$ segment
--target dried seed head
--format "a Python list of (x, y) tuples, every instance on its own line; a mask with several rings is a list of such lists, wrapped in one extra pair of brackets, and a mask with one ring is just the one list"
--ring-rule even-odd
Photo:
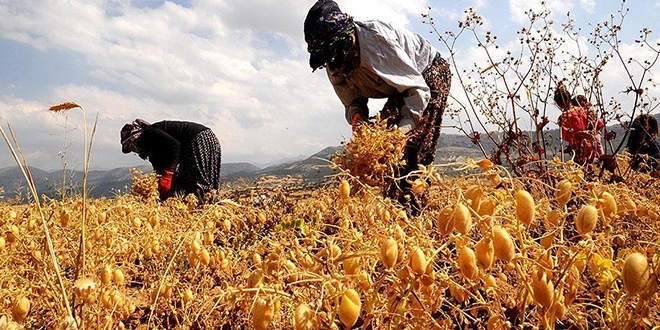
[(636, 214), (637, 210), (637, 206), (634, 200), (629, 197), (627, 197), (621, 204), (617, 206), (618, 215), (622, 216), (630, 214)]
[(651, 275), (651, 268), (646, 257), (640, 253), (636, 252), (629, 255), (626, 259), (624, 263), (622, 274), (625, 289), (631, 294), (633, 295), (642, 293), (646, 291), (650, 283)]
[(200, 241), (196, 239), (191, 243), (190, 248), (191, 253), (196, 255), (200, 253), (201, 251), (201, 241)]
[(528, 226), (531, 224), (534, 219), (535, 213), (535, 203), (530, 193), (526, 191), (521, 189), (515, 193), (516, 207), (516, 217), (520, 223), (522, 223)]
[(546, 217), (545, 226), (548, 228), (553, 228), (557, 226), (559, 226), (561, 218), (562, 218), (562, 212), (559, 210), (553, 210), (549, 211)]
[(247, 285), (250, 288), (255, 288), (261, 284), (263, 277), (263, 272), (262, 270), (258, 268), (253, 271), (248, 278)]
[(442, 235), (447, 235), (452, 231), (454, 226), (453, 222), (453, 210), (451, 206), (447, 205), (440, 212), (437, 218), (436, 224), (439, 231)]
[(458, 284), (452, 281), (449, 285), (450, 293), (451, 296), (459, 302), (463, 302), (466, 300), (467, 296), (466, 290)]
[(497, 258), (503, 260), (507, 262), (511, 261), (515, 255), (515, 247), (512, 240), (510, 235), (505, 229), (500, 226), (494, 226), (493, 229), (493, 241), (494, 253)]
[(347, 180), (341, 180), (339, 187), (339, 195), (342, 200), (346, 200), (349, 198), (350, 194), (350, 185)]
[(56, 112), (64, 111), (69, 110), (75, 108), (82, 108), (80, 105), (72, 101), (66, 101), (57, 105), (54, 105), (49, 108), (49, 111)]
[(361, 303), (359, 295), (354, 289), (349, 289), (342, 295), (339, 308), (339, 318), (343, 325), (349, 330), (356, 322), (359, 316), (361, 308)]
[(124, 275), (121, 269), (117, 268), (112, 273), (112, 280), (116, 285), (121, 287), (122, 286), (124, 285)]
[(108, 289), (101, 294), (101, 302), (104, 307), (109, 309), (113, 307), (111, 299), (111, 293)]
[(199, 255), (200, 263), (204, 266), (205, 266), (209, 265), (210, 261), (210, 256), (209, 251), (205, 248), (203, 248), (200, 252), (200, 257)]
[(576, 230), (580, 235), (584, 236), (592, 231), (596, 226), (598, 218), (598, 210), (592, 205), (586, 205), (579, 211), (575, 220)]
[(454, 227), (456, 231), (464, 235), (468, 235), (472, 227), (472, 220), (470, 212), (467, 206), (459, 202), (456, 206), (454, 210), (453, 221)]
[(182, 298), (182, 299), (184, 303), (188, 303), (192, 301), (194, 297), (194, 295), (191, 289), (189, 288), (187, 288), (184, 292)]
[(294, 312), (293, 319), (293, 326), (295, 330), (310, 330), (314, 329), (314, 314), (310, 307), (306, 304), (301, 304), (296, 307)]
[(384, 265), (388, 268), (392, 268), (395, 264), (397, 260), (398, 252), (398, 248), (397, 243), (394, 239), (390, 237), (381, 243), (380, 250), (381, 261), (382, 261)]
[(471, 279), (475, 278), (478, 272), (476, 256), (474, 251), (470, 248), (466, 246), (461, 249), (458, 256), (458, 264), (462, 274), (467, 278)]
[(424, 180), (420, 178), (417, 179), (412, 182), (412, 189), (414, 194), (417, 195), (423, 194), (428, 188), (429, 187), (428, 183)]
[(413, 251), (410, 258), (410, 265), (413, 271), (419, 275), (424, 274), (426, 270), (427, 266), (427, 261), (425, 255), (423, 251), (420, 247), (416, 247)]
[(62, 226), (62, 227), (66, 227), (68, 224), (70, 220), (71, 212), (67, 210), (64, 210), (64, 211), (60, 213), (60, 222)]
[(106, 265), (102, 268), (101, 273), (101, 282), (105, 285), (109, 284), (111, 282), (112, 278), (112, 270), (110, 266), (108, 265)]
[(497, 206), (495, 202), (491, 199), (482, 199), (479, 204), (477, 209), (477, 213), (482, 217), (487, 216), (492, 216), (494, 213), (496, 206)]
[(259, 298), (256, 302), (254, 308), (252, 318), (255, 329), (260, 330), (266, 330), (271, 323), (273, 318), (275, 309), (272, 301)]
[(542, 270), (538, 270), (536, 274), (532, 275), (532, 285), (534, 300), (540, 305), (547, 308), (551, 306), (554, 299), (554, 286), (552, 282), (547, 277), (546, 273)]
[(104, 223), (107, 219), (107, 213), (105, 212), (100, 212), (97, 216), (97, 221), (99, 224)]
[(600, 198), (601, 206), (605, 217), (609, 219), (617, 215), (618, 211), (617, 210), (617, 203), (613, 195), (606, 191), (602, 193), (601, 192)]
[(572, 182), (570, 180), (564, 179), (558, 183), (556, 193), (556, 199), (559, 206), (560, 207), (562, 207), (566, 205), (570, 199), (572, 194), (573, 188)]
[(153, 214), (149, 216), (148, 221), (150, 225), (154, 228), (160, 223), (158, 215), (154, 214)]
[(284, 266), (287, 270), (290, 275), (287, 276), (286, 279), (287, 282), (294, 282), (298, 280), (297, 267), (294, 263), (293, 261), (287, 259), (284, 263)]
[(13, 224), (9, 226), (9, 232), (6, 233), (6, 238), (7, 242), (12, 243), (13, 243), (18, 240), (19, 236), (19, 229), (15, 224), (14, 226)]
[(485, 288), (494, 288), (497, 284), (496, 280), (494, 276), (490, 274), (488, 274), (484, 279), (484, 284)]
[(488, 269), (492, 266), (494, 259), (494, 247), (491, 239), (485, 237), (480, 240), (475, 246), (475, 250), (478, 266), (484, 270)]
[(21, 297), (21, 298), (17, 300), (14, 304), (12, 308), (12, 316), (14, 321), (19, 323), (23, 321), (27, 316), (29, 312), (30, 308), (30, 300), (26, 297)]
[(484, 195), (483, 189), (481, 185), (474, 185), (469, 188), (468, 189), (464, 194), (465, 199), (466, 199), (471, 207), (476, 210), (478, 207), (481, 200)]
[(343, 263), (343, 267), (345, 272), (350, 275), (354, 275), (358, 273), (360, 270), (360, 258), (358, 257), (354, 257), (345, 260), (341, 263)]

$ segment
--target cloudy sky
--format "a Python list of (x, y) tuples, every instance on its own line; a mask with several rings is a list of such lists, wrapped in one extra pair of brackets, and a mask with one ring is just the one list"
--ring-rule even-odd
[[(328, 146), (339, 144), (350, 136), (350, 127), (344, 120), (343, 109), (323, 71), (311, 72), (302, 31), (303, 21), (314, 0), (0, 0), (0, 122), (5, 130), (10, 125), (29, 164), (46, 170), (61, 169), (64, 159), (72, 167), (82, 169), (83, 115), (78, 109), (63, 113), (47, 112), (48, 107), (70, 99), (84, 106), (88, 128), (98, 119), (98, 127), (93, 142), (92, 167), (102, 169), (146, 164), (135, 155), (122, 155), (119, 141), (119, 132), (123, 124), (139, 117), (151, 122), (167, 119), (195, 121), (211, 127), (218, 136), (223, 148), (223, 162), (249, 162), (262, 165), (293, 157), (308, 156)], [(540, 6), (540, 0), (461, 0), (457, 1), (425, 0), (338, 0), (341, 8), (358, 20), (379, 19), (428, 35), (440, 51), (446, 50), (430, 32), (421, 15), (430, 12), (440, 31), (455, 31), (465, 9), (472, 7), (485, 18), (486, 27), (491, 27), (504, 45), (526, 21), (524, 9)], [(617, 1), (573, 0), (545, 0), (546, 4), (560, 22), (568, 13), (584, 26), (604, 20), (621, 7)], [(633, 40), (642, 26), (658, 30), (659, 2), (634, 0), (625, 3), (631, 10), (625, 27)], [(467, 43), (456, 48), (463, 65), (485, 67), (484, 58), (472, 51), (474, 45)], [(0, 168), (15, 164), (3, 142), (0, 151)]]

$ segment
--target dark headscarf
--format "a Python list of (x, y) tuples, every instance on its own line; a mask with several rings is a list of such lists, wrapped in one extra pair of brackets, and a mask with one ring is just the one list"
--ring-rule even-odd
[(351, 35), (354, 31), (353, 17), (342, 12), (335, 1), (329, 0), (318, 0), (309, 11), (304, 22), (304, 33), (310, 55), (309, 63), (311, 68), (315, 70), (320, 68), (331, 62), (341, 62), (352, 43)]
[(630, 126), (629, 135), (627, 146), (628, 151), (632, 154), (638, 154), (642, 149), (646, 148), (652, 144), (659, 131), (657, 119), (653, 116), (648, 114), (641, 114), (633, 120)]
[(144, 128), (150, 125), (149, 123), (139, 118), (134, 121), (130, 123), (124, 125), (121, 131), (121, 136), (122, 152), (126, 154), (132, 152), (138, 152), (139, 150), (137, 142)]
[(572, 98), (570, 93), (563, 84), (563, 83), (560, 82), (555, 90), (554, 95), (554, 100), (556, 104), (562, 111), (566, 111), (569, 110), (569, 104), (573, 105), (572, 104)]

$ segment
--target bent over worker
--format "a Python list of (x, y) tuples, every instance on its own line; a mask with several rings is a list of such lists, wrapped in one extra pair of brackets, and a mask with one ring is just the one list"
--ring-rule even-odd
[[(310, 9), (304, 23), (304, 33), (310, 55), (309, 64), (313, 70), (325, 68), (329, 79), (345, 109), (345, 118), (355, 131), (356, 127), (369, 118), (368, 99), (373, 98), (387, 99), (380, 116), (391, 125), (395, 125), (407, 135), (404, 153), (405, 166), (399, 169), (398, 176), (404, 176), (418, 169), (418, 164), (429, 165), (434, 162), (442, 118), (447, 102), (451, 81), (451, 73), (448, 64), (430, 42), (418, 34), (395, 27), (388, 23), (376, 20), (368, 21), (354, 21), (351, 16), (341, 11), (336, 2), (329, 0), (318, 0)], [(404, 179), (394, 183), (385, 193), (404, 204), (411, 199), (410, 184)]]
[(143, 159), (148, 159), (159, 176), (158, 188), (161, 199), (165, 199), (176, 193), (187, 194), (195, 194), (202, 201), (207, 200), (206, 194), (219, 188), (221, 161), (221, 146), (216, 136), (211, 129), (198, 123), (183, 121), (170, 121), (166, 120), (151, 124), (141, 119), (136, 120), (123, 126), (121, 133), (122, 152), (126, 154), (132, 152), (136, 153)]

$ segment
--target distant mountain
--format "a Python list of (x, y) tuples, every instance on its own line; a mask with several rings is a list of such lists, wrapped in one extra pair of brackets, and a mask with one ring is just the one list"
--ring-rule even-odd
[(240, 176), (256, 172), (261, 169), (253, 164), (241, 162), (243, 163), (223, 163), (221, 166), (221, 178), (236, 177), (240, 177)]
[[(262, 168), (249, 163), (228, 163), (222, 164), (221, 173), (221, 179), (226, 182), (235, 182), (239, 180), (251, 182), (267, 176), (282, 177), (290, 176), (303, 178), (303, 184), (317, 184), (323, 181), (327, 176), (332, 174), (330, 156), (341, 150), (342, 146), (335, 146), (326, 148), (306, 158), (300, 160), (287, 162)], [(131, 185), (131, 177), (130, 168), (126, 167), (109, 170), (94, 170), (89, 172), (87, 181), (89, 194), (91, 198), (110, 197), (127, 192)], [(51, 198), (61, 196), (63, 178), (66, 178), (66, 187), (68, 191), (75, 193), (81, 191), (82, 171), (67, 171), (66, 177), (62, 170), (48, 172), (37, 168), (29, 167), (32, 177), (38, 192)], [(456, 134), (441, 134), (436, 155), (436, 163), (446, 163), (464, 161), (468, 156), (477, 159), (483, 157), (481, 150), (464, 135)], [(4, 199), (11, 199), (19, 196), (27, 196), (27, 184), (18, 167), (0, 168), (0, 187), (4, 187)], [(622, 139), (625, 132), (620, 125), (612, 125), (607, 129), (615, 132), (617, 137), (612, 144), (616, 148)], [(553, 137), (553, 146), (558, 146), (559, 129), (545, 131), (545, 135)], [(493, 148), (493, 144), (484, 137), (481, 144), (488, 155)], [(146, 165), (135, 168), (147, 174), (152, 170), (151, 166)]]
[[(61, 197), (63, 191), (67, 191), (67, 194), (76, 194), (82, 191), (81, 187), (83, 175), (83, 171), (77, 171), (69, 170), (65, 173), (61, 170), (47, 172), (37, 168), (29, 167), (29, 171), (33, 182), (37, 191), (40, 195), (45, 195), (51, 198)], [(94, 198), (107, 197), (111, 197), (126, 191), (130, 189), (131, 181), (130, 168), (117, 168), (110, 170), (97, 170), (89, 171), (87, 179), (87, 187), (90, 197)], [(4, 187), (4, 199), (10, 199), (17, 198), (21, 195), (23, 200), (29, 195), (26, 180), (18, 167), (7, 167), (0, 169), (0, 187)], [(151, 166), (142, 166), (135, 169), (145, 172), (151, 171)]]

